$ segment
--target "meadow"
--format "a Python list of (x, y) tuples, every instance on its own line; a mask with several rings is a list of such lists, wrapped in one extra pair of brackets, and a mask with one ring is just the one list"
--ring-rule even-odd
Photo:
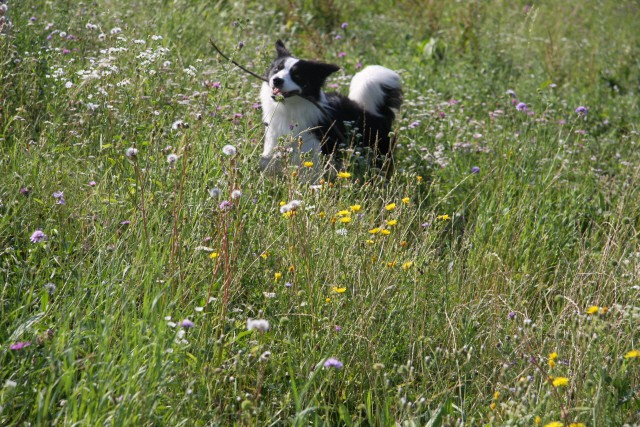
[[(599, 426), (640, 425), (640, 33), (637, 1), (589, 0), (582, 2), (392, 0), (339, 2), (331, 0), (246, 1), (136, 0), (73, 1), (7, 0), (0, 11), (0, 426), (192, 426), (225, 425), (252, 426)], [(264, 131), (259, 104), (259, 82), (213, 52), (209, 37), (238, 62), (261, 75), (273, 56), (275, 39), (282, 38), (294, 55), (338, 64), (342, 69), (330, 78), (327, 90), (347, 92), (351, 76), (364, 66), (378, 63), (401, 73), (406, 99), (397, 121), (396, 169), (388, 180), (362, 170), (357, 149), (344, 147), (345, 168), (338, 177), (311, 184), (300, 178), (304, 166), (288, 168), (279, 178), (262, 176), (258, 167)]]

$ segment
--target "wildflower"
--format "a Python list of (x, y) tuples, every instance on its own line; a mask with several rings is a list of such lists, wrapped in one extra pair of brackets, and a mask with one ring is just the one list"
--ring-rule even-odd
[(555, 359), (556, 360), (558, 356), (559, 355), (555, 352), (553, 352), (549, 354), (549, 358), (548, 363), (550, 367), (550, 368), (554, 368), (556, 365)]
[(338, 55), (339, 58), (342, 58), (346, 56), (346, 52), (339, 52)]
[(89, 181), (87, 185), (91, 187), (95, 187), (97, 185), (96, 181)]
[(208, 256), (212, 259), (215, 259), (219, 257), (220, 255), (221, 254), (217, 252), (213, 252)]
[(349, 216), (351, 213), (351, 211), (347, 210), (342, 210), (337, 213), (338, 216)]
[(552, 385), (555, 387), (560, 387), (567, 386), (569, 383), (569, 379), (565, 377), (554, 377), (556, 378), (551, 377), (552, 379)]
[(326, 303), (330, 303), (331, 300), (328, 296), (325, 300)]
[(385, 206), (385, 210), (390, 211), (395, 209), (396, 208), (396, 204), (395, 203), (391, 203)]
[(553, 421), (553, 422), (548, 423), (543, 426), (545, 427), (562, 427), (565, 425), (562, 423), (557, 421)]
[(209, 196), (212, 198), (218, 198), (221, 192), (217, 187), (213, 187), (215, 188), (208, 189)]
[(339, 221), (342, 223), (349, 223), (351, 221), (351, 217), (343, 217), (342, 219), (341, 217)]
[(138, 154), (138, 150), (137, 149), (133, 147), (129, 147), (125, 152), (127, 158), (131, 159), (129, 160), (134, 160), (136, 159)]
[(24, 196), (28, 196), (31, 190), (29, 188), (25, 187), (21, 188), (19, 189), (20, 194)]
[(421, 176), (417, 176), (416, 178), (419, 183), (423, 180), (423, 177)]
[(263, 291), (263, 296), (266, 298), (274, 298), (276, 297), (276, 293), (264, 292)]
[(371, 234), (376, 234), (380, 233), (381, 229), (377, 227), (376, 228), (370, 229), (368, 232)]
[(536, 416), (534, 420), (535, 424), (538, 425), (541, 423), (541, 418), (538, 416)]
[(516, 105), (516, 109), (519, 111), (527, 111), (527, 104), (523, 103), (524, 102), (520, 102)]
[(480, 172), (480, 168), (477, 166), (473, 166), (471, 169), (471, 173), (474, 174), (478, 174)]
[(283, 213), (283, 217), (288, 218), (289, 218), (295, 215), (296, 212), (294, 211), (288, 211)]
[(305, 161), (303, 164), (304, 167), (310, 168), (314, 166), (314, 163), (310, 161)]
[(516, 95), (514, 91), (510, 89), (506, 91), (506, 94), (510, 95), (511, 97), (515, 97)]
[(31, 345), (32, 344), (28, 341), (24, 342), (18, 342), (10, 345), (9, 349), (16, 351), (21, 350)]
[(327, 368), (331, 368), (342, 369), (343, 367), (343, 363), (338, 360), (337, 358), (331, 357), (324, 362), (324, 367)]
[(53, 197), (55, 198), (55, 203), (60, 205), (64, 205), (65, 203), (64, 194), (62, 191), (58, 191), (53, 193)]
[(245, 45), (246, 44), (242, 41), (239, 41), (238, 46), (238, 50), (242, 49)]
[(181, 323), (180, 321), (180, 326), (186, 329), (194, 327), (195, 325), (192, 321), (188, 319), (184, 319)]
[(53, 295), (56, 291), (56, 285), (50, 282), (48, 283), (47, 283), (43, 286), (45, 290), (50, 294), (48, 295)]
[(367, 244), (372, 244), (376, 243), (372, 240), (369, 239), (365, 241)]
[(260, 361), (266, 362), (270, 357), (272, 353), (270, 351), (266, 351), (262, 353), (260, 357)]
[(410, 198), (408, 197), (404, 197), (402, 200), (403, 203), (408, 204), (410, 203)]
[(268, 320), (262, 319), (252, 319), (248, 318), (247, 321), (247, 329), (251, 331), (252, 330), (256, 330), (260, 332), (265, 332), (269, 330), (270, 326)]
[(338, 178), (341, 178), (346, 179), (351, 177), (351, 173), (347, 172), (340, 172), (337, 174)]
[(508, 318), (511, 320), (515, 319), (515, 318), (517, 314), (517, 313), (512, 311), (508, 313)]
[(219, 209), (223, 211), (230, 210), (232, 207), (233, 209), (233, 203), (229, 201), (226, 200), (220, 203), (222, 204), (219, 205)]
[(586, 424), (582, 423), (573, 423), (569, 424), (569, 427), (586, 427)]
[(589, 307), (588, 307), (586, 311), (587, 314), (590, 315), (598, 313), (599, 309), (599, 307), (594, 305)]
[(409, 128), (412, 129), (413, 129), (419, 126), (421, 121), (417, 120), (408, 125)]
[(361, 205), (357, 204), (358, 205), (354, 205), (350, 206), (350, 211), (354, 213), (356, 213), (360, 211), (361, 209)]
[(172, 153), (167, 156), (167, 162), (171, 165), (175, 164), (177, 162), (178, 158), (179, 157), (175, 154)]
[(386, 222), (388, 226), (393, 226), (397, 224), (397, 220), (393, 219), (395, 220), (390, 220)]
[(499, 391), (495, 391), (493, 396), (494, 400), (495, 400), (499, 399), (500, 395), (501, 395)]
[(30, 241), (33, 243), (39, 243), (47, 239), (46, 235), (42, 230), (38, 229), (31, 234)]
[(493, 402), (490, 404), (490, 408), (492, 411), (495, 410), (496, 406), (497, 406), (495, 402)]
[(346, 291), (346, 287), (341, 287), (333, 286), (332, 289), (333, 292), (340, 293), (344, 293)]
[(289, 288), (293, 286), (294, 285), (290, 282), (286, 282), (285, 285), (285, 287)]
[(402, 264), (403, 271), (404, 269), (405, 271), (412, 267), (414, 263), (412, 262), (414, 261), (409, 261)]
[[(17, 382), (10, 380), (6, 380), (4, 387), (9, 388), (15, 388), (17, 386)], [(2, 6), (4, 6), (3, 4)]]
[(348, 230), (344, 228), (341, 228), (336, 230), (336, 234), (340, 235), (341, 236), (346, 236), (348, 234)]
[(275, 274), (274, 272), (274, 280), (277, 281), (281, 279), (282, 278), (282, 274), (280, 272), (276, 272)]
[(383, 229), (379, 232), (383, 235), (387, 235), (391, 234), (391, 231), (387, 229)]
[(396, 261), (391, 261), (393, 262), (387, 262), (386, 265), (388, 268), (392, 268), (396, 266)]
[(236, 189), (231, 192), (231, 198), (234, 199), (239, 199), (242, 195), (242, 191)]
[(447, 214), (443, 214), (445, 215), (440, 215), (435, 218), (439, 220), (445, 221), (450, 219), (450, 216)]
[(640, 350), (638, 350), (634, 349), (626, 353), (624, 357), (625, 359), (636, 358), (640, 358)]
[(269, 254), (267, 253), (269, 252), (265, 251), (261, 253), (260, 256), (261, 257), (266, 260), (267, 259)]
[(231, 145), (225, 145), (222, 149), (223, 153), (226, 155), (231, 157), (236, 155), (237, 151), (235, 146)]
[(348, 27), (348, 23), (347, 22), (343, 22), (341, 25), (342, 30), (343, 29), (346, 29)]
[(579, 116), (584, 117), (587, 115), (588, 111), (588, 109), (587, 108), (583, 106), (578, 106), (575, 111)]

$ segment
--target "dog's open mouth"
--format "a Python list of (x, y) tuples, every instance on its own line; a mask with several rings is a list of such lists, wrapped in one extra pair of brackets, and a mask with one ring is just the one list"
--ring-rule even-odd
[(287, 91), (283, 91), (279, 88), (275, 87), (273, 88), (272, 89), (272, 97), (274, 98), (280, 96), (286, 98), (290, 97), (299, 93), (299, 91), (297, 90)]

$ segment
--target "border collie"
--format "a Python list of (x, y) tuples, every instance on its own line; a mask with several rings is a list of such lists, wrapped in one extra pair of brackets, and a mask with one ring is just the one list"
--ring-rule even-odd
[[(278, 40), (275, 45), (277, 56), (267, 71), (261, 90), (261, 99), (266, 133), (260, 166), (263, 171), (273, 173), (282, 169), (282, 158), (289, 156), (291, 164), (300, 165), (303, 160), (313, 161), (313, 179), (319, 178), (324, 166), (321, 154), (339, 157), (339, 148), (358, 147), (369, 147), (376, 167), (387, 167), (387, 173), (392, 169), (392, 154), (394, 142), (391, 132), (396, 113), (402, 103), (403, 98), (400, 78), (398, 74), (382, 66), (368, 66), (354, 76), (351, 82), (349, 96), (323, 92), (322, 88), (328, 76), (340, 69), (337, 65), (298, 59), (289, 52), (282, 41)], [(339, 162), (333, 166), (340, 168)]]

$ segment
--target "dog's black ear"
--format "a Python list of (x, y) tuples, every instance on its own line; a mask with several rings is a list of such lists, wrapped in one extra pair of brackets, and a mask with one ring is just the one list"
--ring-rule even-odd
[(340, 67), (334, 64), (325, 63), (313, 61), (311, 61), (315, 74), (323, 80), (327, 78), (327, 77), (340, 69)]
[(278, 56), (278, 58), (292, 56), (290, 52), (287, 49), (282, 41), (283, 40), (278, 39), (276, 42), (276, 49)]

